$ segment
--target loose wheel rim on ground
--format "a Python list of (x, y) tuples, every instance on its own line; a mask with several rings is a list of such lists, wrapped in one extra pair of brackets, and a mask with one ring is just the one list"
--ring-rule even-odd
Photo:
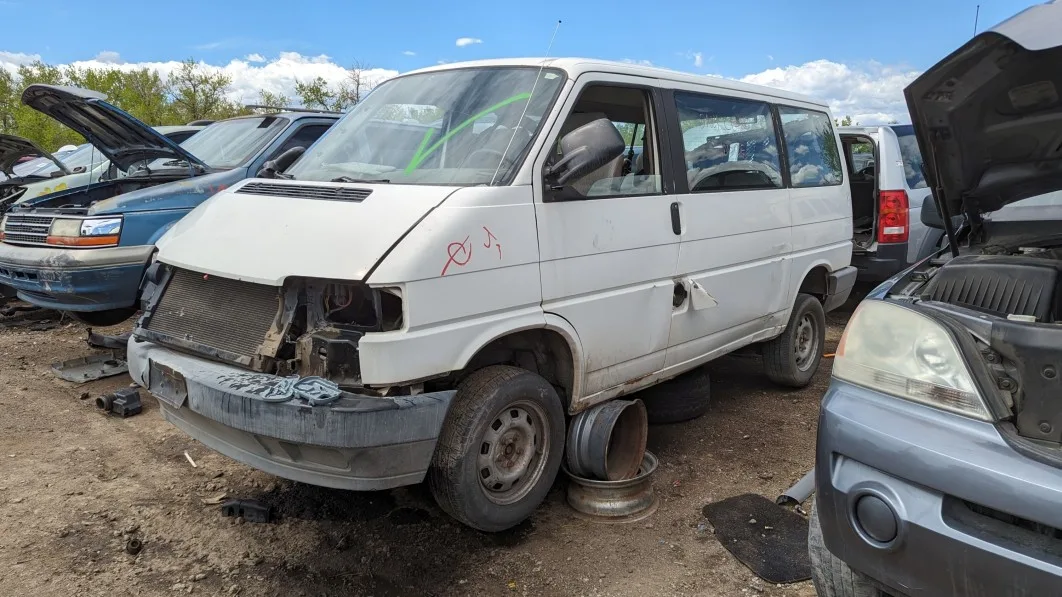
[(524, 498), (536, 485), (544, 470), (550, 447), (550, 424), (545, 413), (539, 406), (528, 401), (518, 401), (499, 411), (490, 421), (482, 438), (477, 462), (481, 487), (489, 501), (501, 505), (512, 504)]
[(794, 352), (798, 369), (802, 371), (807, 371), (815, 361), (817, 356), (818, 335), (815, 329), (814, 321), (811, 313), (805, 313), (801, 318), (795, 332)]

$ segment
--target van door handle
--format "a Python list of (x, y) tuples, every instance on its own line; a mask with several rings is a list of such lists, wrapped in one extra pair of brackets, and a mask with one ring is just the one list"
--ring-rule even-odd
[(670, 207), (672, 230), (675, 235), (681, 235), (681, 221), (679, 203), (677, 202), (673, 202)]

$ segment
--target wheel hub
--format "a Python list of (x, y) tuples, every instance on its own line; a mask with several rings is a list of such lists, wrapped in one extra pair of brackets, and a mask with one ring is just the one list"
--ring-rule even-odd
[(530, 405), (514, 405), (502, 411), (489, 424), (482, 439), (478, 462), (481, 485), (491, 500), (502, 504), (517, 500), (533, 486), (541, 472), (542, 456), (545, 450), (543, 443), (548, 435), (543, 422), (545, 417)]
[(817, 355), (814, 354), (817, 344), (816, 334), (811, 314), (805, 314), (800, 320), (795, 333), (795, 338), (794, 349), (797, 367), (805, 371), (811, 364)]

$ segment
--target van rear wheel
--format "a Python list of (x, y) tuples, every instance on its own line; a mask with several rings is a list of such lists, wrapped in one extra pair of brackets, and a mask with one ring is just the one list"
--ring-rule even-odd
[(440, 508), (462, 523), (482, 531), (495, 532), (510, 528), (527, 519), (546, 497), (558, 473), (564, 451), (565, 433), (564, 409), (556, 390), (543, 378), (526, 370), (507, 366), (492, 366), (473, 373), (460, 384), (451, 404), (442, 428), (428, 477), (430, 489)]
[(781, 335), (765, 343), (763, 349), (763, 355), (765, 374), (772, 382), (787, 387), (802, 388), (808, 385), (817, 371), (822, 355), (826, 331), (825, 317), (822, 303), (816, 298), (807, 294), (798, 294), (787, 327)]

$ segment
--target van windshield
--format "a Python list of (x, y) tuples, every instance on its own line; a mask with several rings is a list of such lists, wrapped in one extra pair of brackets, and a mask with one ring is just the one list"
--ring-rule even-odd
[(538, 132), (565, 79), (562, 71), (533, 67), (482, 67), (449, 70), (399, 77), (377, 87), (286, 172), (297, 179), (322, 181), (379, 180), (398, 184), (465, 185), (507, 184)]
[[(236, 118), (211, 124), (182, 143), (181, 147), (212, 168), (221, 169), (229, 169), (242, 166), (277, 136), (287, 123), (287, 119), (274, 116)], [(152, 171), (185, 165), (183, 161), (166, 158), (160, 158), (149, 165), (147, 170)]]

